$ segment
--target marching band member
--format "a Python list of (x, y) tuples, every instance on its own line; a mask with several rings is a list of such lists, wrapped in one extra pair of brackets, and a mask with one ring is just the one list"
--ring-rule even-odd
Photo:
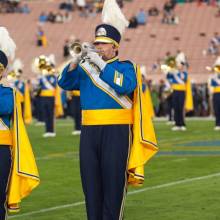
[(11, 38), (6, 28), (0, 26), (0, 220), (5, 220), (7, 217), (7, 206), (10, 211), (18, 211), (20, 200), (30, 194), (33, 189), (39, 184), (39, 176), (31, 146), (26, 132), (22, 116), (20, 101), (17, 91), (8, 86), (6, 78), (2, 77), (6, 74), (9, 58), (13, 59), (16, 47), (15, 43)]
[(39, 66), (39, 68), (42, 74), (40, 78), (39, 79), (39, 91), (40, 89), (39, 95), (41, 98), (41, 108), (43, 115), (43, 119), (45, 123), (46, 132), (43, 135), (43, 137), (55, 137), (56, 135), (54, 127), (55, 111), (55, 99), (57, 82), (56, 77), (54, 74), (54, 69), (48, 58), (42, 55), (37, 58), (35, 62), (36, 66)]
[(174, 131), (180, 130), (185, 131), (186, 129), (184, 118), (184, 114), (185, 114), (184, 110), (189, 111), (193, 110), (192, 92), (191, 87), (190, 80), (188, 74), (184, 69), (184, 61), (183, 61), (177, 57), (171, 57), (166, 60), (166, 64), (161, 66), (162, 71), (166, 74), (166, 77), (173, 91), (172, 95), (174, 112), (174, 116), (175, 126), (171, 129)]
[(19, 95), (21, 101), (22, 113), (24, 120), (25, 124), (30, 124), (32, 121), (32, 115), (31, 102), (30, 89), (27, 81), (26, 81), (22, 79), (22, 75), (23, 71), (22, 72), (23, 65), (20, 59), (16, 59), (13, 64), (12, 67), (13, 71), (15, 74), (14, 88), (16, 89)]
[(213, 107), (215, 115), (215, 126), (214, 130), (219, 131), (220, 129), (220, 57), (218, 57), (214, 65), (212, 69), (211, 67), (211, 71), (214, 73), (213, 76), (210, 77), (209, 82), (209, 87), (211, 91), (212, 94), (213, 92), (213, 98), (212, 96), (213, 103)]
[[(73, 57), (71, 63), (64, 68), (58, 79), (59, 86), (66, 90), (80, 90), (80, 97), (82, 112), (82, 123), (80, 141), (80, 167), (83, 190), (85, 195), (87, 215), (89, 220), (110, 219), (122, 219), (125, 197), (127, 189), (127, 183), (135, 185), (141, 185), (144, 179), (143, 170), (143, 166), (157, 151), (157, 144), (151, 119), (146, 109), (142, 107), (143, 98), (141, 76), (139, 67), (134, 64), (130, 61), (118, 61), (118, 49), (120, 40), (123, 32), (128, 23), (117, 4), (115, 0), (106, 0), (104, 4), (102, 17), (104, 22), (96, 27), (94, 44), (97, 51), (87, 49), (86, 56), (82, 58), (82, 53), (72, 53)], [(131, 133), (133, 132), (133, 140)]]

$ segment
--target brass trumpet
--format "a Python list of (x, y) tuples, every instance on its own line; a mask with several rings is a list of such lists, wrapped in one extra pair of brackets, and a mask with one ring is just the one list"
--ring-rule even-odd
[(95, 52), (99, 53), (95, 48), (94, 46), (86, 42), (82, 44), (78, 43), (79, 42), (75, 42), (71, 44), (70, 43), (69, 50), (70, 54), (72, 57), (79, 56), (82, 58), (80, 59), (85, 59), (87, 55), (87, 53), (92, 51)]
[(69, 47), (69, 51), (71, 56), (73, 56), (77, 55), (82, 54), (83, 48), (81, 44), (76, 42), (72, 43)]

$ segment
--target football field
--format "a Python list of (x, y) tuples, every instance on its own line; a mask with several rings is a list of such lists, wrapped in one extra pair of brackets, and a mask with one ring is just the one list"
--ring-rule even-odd
[[(159, 153), (145, 166), (145, 182), (143, 187), (137, 188), (129, 187), (128, 193), (125, 206), (125, 220), (220, 220), (220, 132), (213, 131), (214, 122), (210, 120), (191, 120), (186, 122), (188, 130), (184, 132), (178, 131), (173, 132), (167, 124), (163, 121), (156, 121), (155, 126), (160, 149)], [(79, 165), (79, 136), (71, 136), (73, 125), (72, 120), (57, 120), (56, 127), (57, 138), (41, 138), (44, 131), (44, 127), (29, 126), (28, 131), (37, 161), (41, 179), (41, 183), (39, 187), (35, 189), (31, 195), (22, 202), (21, 212), (14, 215), (11, 215), (9, 219), (20, 220), (86, 220), (86, 213), (80, 178)]]

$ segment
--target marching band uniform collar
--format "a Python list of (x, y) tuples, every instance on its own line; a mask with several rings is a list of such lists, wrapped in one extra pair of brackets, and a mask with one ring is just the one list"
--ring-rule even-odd
[(105, 62), (108, 63), (108, 64), (113, 62), (119, 59), (117, 55), (116, 57), (110, 59)]

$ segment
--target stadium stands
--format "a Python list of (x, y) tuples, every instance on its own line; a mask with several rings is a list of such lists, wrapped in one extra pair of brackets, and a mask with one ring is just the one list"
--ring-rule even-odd
[[(178, 15), (180, 22), (176, 25), (161, 24), (162, 13), (158, 16), (153, 17), (149, 16), (147, 24), (133, 29), (127, 29), (124, 40), (122, 42), (120, 50), (120, 57), (123, 59), (129, 58), (139, 64), (144, 65), (149, 69), (158, 58), (163, 58), (168, 50), (174, 55), (178, 49), (183, 50), (188, 58), (190, 66), (189, 72), (194, 80), (197, 82), (207, 81), (208, 75), (205, 66), (213, 64), (215, 58), (211, 56), (203, 56), (202, 51), (207, 48), (210, 39), (219, 27), (219, 18), (215, 17), (216, 8), (205, 4), (199, 6), (195, 3), (187, 3), (183, 4), (178, 4), (175, 9), (175, 14)], [(83, 41), (92, 41), (95, 27), (100, 21), (100, 13), (95, 17), (80, 17), (78, 11), (72, 12), (72, 20), (66, 23), (58, 24), (44, 23), (43, 28), (48, 39), (48, 47), (36, 47), (36, 36), (39, 16), (42, 11), (46, 12), (57, 11), (61, 0), (53, 0), (48, 1), (44, 0), (35, 0), (27, 2), (31, 10), (31, 14), (0, 14), (0, 25), (8, 28), (17, 44), (17, 57), (22, 59), (25, 65), (25, 71), (26, 76), (31, 77), (35, 76), (31, 72), (31, 62), (34, 57), (43, 54), (49, 54), (54, 53), (58, 64), (63, 63), (63, 46), (66, 39), (73, 35), (77, 38)], [(132, 0), (134, 1), (125, 2), (123, 10), (128, 19), (134, 15), (141, 8), (148, 10), (151, 6), (156, 5), (161, 13), (165, 0)], [(159, 71), (154, 73), (149, 73), (148, 77), (159, 80), (164, 77)], [(202, 37), (200, 33), (204, 33)]]

